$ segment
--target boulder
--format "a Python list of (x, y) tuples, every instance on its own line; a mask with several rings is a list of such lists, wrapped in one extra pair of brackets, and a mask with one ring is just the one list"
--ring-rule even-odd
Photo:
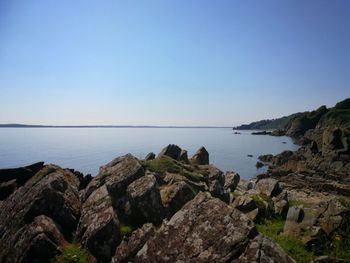
[(200, 192), (194, 199), (189, 202), (171, 218), (169, 222), (165, 222), (161, 227), (145, 244), (138, 252), (134, 262), (188, 262), (189, 258), (193, 262), (227, 262), (239, 256), (248, 244), (250, 238), (254, 237), (257, 233), (253, 223), (243, 214), (237, 210), (234, 210), (218, 199), (214, 198), (208, 193)]
[(138, 224), (147, 222), (151, 222), (156, 224), (160, 224), (165, 215), (164, 207), (163, 207), (159, 190), (159, 187), (155, 177), (153, 174), (148, 174), (136, 180), (129, 185), (127, 189), (127, 196), (130, 203), (133, 218)]
[(180, 181), (173, 184), (162, 187), (160, 191), (162, 202), (165, 208), (167, 208), (170, 214), (171, 215), (172, 215), (180, 209), (186, 203), (194, 198), (196, 194), (192, 188), (184, 181)]
[(151, 236), (155, 233), (155, 230), (152, 224), (148, 223), (146, 224), (145, 224), (140, 228), (136, 230), (132, 233), (130, 237), (126, 238), (124, 238), (122, 242), (117, 248), (114, 256), (112, 259), (112, 263), (132, 262), (137, 253)]
[(0, 183), (6, 182), (15, 179), (18, 186), (22, 186), (23, 185), (40, 170), (44, 167), (44, 162), (39, 162), (28, 166), (18, 168), (4, 169), (0, 169)]
[(348, 210), (342, 205), (340, 201), (334, 198), (322, 205), (326, 206), (326, 210), (320, 215), (318, 219), (320, 225), (325, 232), (329, 235), (339, 228), (340, 227), (345, 223), (345, 219), (350, 216)]
[(262, 194), (263, 194), (269, 197), (273, 197), (278, 195), (281, 191), (281, 188), (277, 180), (272, 178), (266, 178), (260, 180), (256, 183), (256, 187), (255, 189)]
[(90, 194), (101, 186), (105, 184), (109, 193), (110, 193), (113, 200), (117, 202), (118, 198), (124, 195), (127, 187), (130, 183), (137, 179), (141, 177), (145, 174), (144, 170), (138, 159), (130, 154), (127, 155), (116, 158), (106, 165), (101, 167), (98, 175), (90, 182), (85, 191), (84, 200), (88, 198)]
[(25, 225), (31, 223), (38, 215), (45, 215), (55, 221), (62, 229), (64, 235), (69, 238), (76, 227), (80, 213), (80, 205), (78, 188), (80, 183), (77, 178), (70, 172), (54, 165), (48, 165), (43, 168), (24, 185), (15, 191), (12, 195), (2, 202), (0, 217), (0, 252), (2, 244), (11, 236), (15, 235), (18, 230)]
[(178, 160), (182, 150), (181, 149), (179, 146), (172, 144), (170, 144), (164, 148), (163, 149), (158, 155), (157, 158), (159, 158), (163, 156), (167, 156), (170, 157), (175, 160)]
[(268, 238), (261, 235), (256, 236), (250, 243), (243, 255), (240, 256), (238, 260), (233, 260), (233, 263), (273, 263), (295, 263), (295, 261), (286, 254), (280, 246)]
[(191, 161), (196, 164), (201, 165), (208, 165), (209, 163), (209, 154), (205, 148), (203, 147), (202, 147), (192, 156)]
[(178, 159), (180, 161), (187, 163), (189, 162), (188, 157), (188, 152), (185, 150), (181, 150), (181, 152)]
[(0, 200), (4, 200), (5, 199), (9, 196), (15, 191), (17, 187), (17, 183), (16, 179), (12, 179), (12, 180), (1, 183), (0, 184)]
[(283, 234), (286, 235), (293, 237), (298, 237), (300, 233), (300, 227), (299, 223), (303, 220), (304, 215), (303, 206), (294, 206), (289, 208), (288, 212), (283, 231)]
[(147, 154), (145, 158), (146, 162), (147, 161), (155, 159), (156, 156), (155, 153), (151, 152)]
[(116, 246), (121, 241), (120, 226), (117, 215), (112, 206), (112, 200), (105, 185), (103, 185), (92, 193), (84, 203), (82, 207), (80, 220), (77, 231), (77, 236), (83, 246), (89, 250), (94, 256), (102, 261), (109, 261), (114, 254)]
[(240, 195), (242, 196), (238, 196), (233, 202), (233, 206), (237, 209), (243, 212), (243, 213), (247, 213), (252, 211), (258, 208), (254, 200), (248, 195)]
[(234, 192), (237, 187), (240, 181), (240, 177), (238, 173), (232, 172), (226, 172), (225, 177), (224, 189), (230, 192)]
[(283, 190), (280, 194), (275, 197), (272, 197), (273, 210), (275, 215), (279, 215), (283, 217), (286, 216), (286, 215), (288, 211), (288, 196), (287, 191)]
[(20, 228), (15, 235), (11, 236), (1, 245), (0, 258), (1, 262), (47, 262), (49, 263), (52, 258), (60, 253), (59, 247), (67, 244), (58, 227), (51, 218), (43, 215), (39, 215), (41, 216), (35, 217), (31, 223)]

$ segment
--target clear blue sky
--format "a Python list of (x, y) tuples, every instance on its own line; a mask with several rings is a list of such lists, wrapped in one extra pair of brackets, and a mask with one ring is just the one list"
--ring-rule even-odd
[(322, 105), (333, 106), (337, 101), (350, 96), (350, 1), (344, 0), (262, 0), (229, 0), (225, 1), (189, 0), (130, 1), (44, 0), (0, 0), (0, 123), (57, 124), (131, 124), (172, 125), (233, 125), (271, 117), (277, 117), (299, 111), (310, 110)]

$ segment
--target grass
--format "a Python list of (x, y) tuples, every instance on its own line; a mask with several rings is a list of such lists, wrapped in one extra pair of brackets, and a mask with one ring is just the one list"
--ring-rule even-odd
[(69, 244), (61, 249), (62, 253), (62, 254), (57, 256), (52, 259), (52, 263), (84, 263), (88, 261), (88, 252), (84, 249), (78, 244)]
[(298, 199), (292, 199), (288, 201), (289, 205), (289, 207), (297, 206), (301, 205), (305, 207), (303, 208), (311, 208), (311, 204), (308, 203), (302, 200)]
[(303, 243), (299, 240), (295, 238), (292, 238), (288, 236), (280, 235), (283, 231), (285, 221), (280, 218), (271, 218), (273, 219), (268, 219), (261, 223), (257, 225), (257, 228), (260, 233), (268, 237), (278, 243), (286, 253), (299, 263), (303, 263), (310, 262), (312, 258), (313, 253), (307, 250)]
[(146, 161), (142, 161), (142, 165), (149, 170), (153, 172), (158, 172), (156, 173), (164, 174), (167, 172), (172, 173), (176, 173), (182, 175), (191, 180), (197, 182), (202, 180), (202, 175), (199, 173), (192, 170), (194, 169), (189, 168), (167, 156), (163, 156), (163, 157), (150, 160)]
[(131, 234), (133, 232), (134, 228), (132, 226), (128, 225), (121, 224), (120, 229), (121, 235), (123, 236), (127, 236)]

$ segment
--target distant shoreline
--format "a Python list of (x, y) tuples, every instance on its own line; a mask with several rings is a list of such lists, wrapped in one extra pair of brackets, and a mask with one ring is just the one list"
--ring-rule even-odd
[(36, 125), (16, 124), (0, 124), (0, 128), (228, 128), (232, 129), (232, 126), (163, 126), (141, 125)]

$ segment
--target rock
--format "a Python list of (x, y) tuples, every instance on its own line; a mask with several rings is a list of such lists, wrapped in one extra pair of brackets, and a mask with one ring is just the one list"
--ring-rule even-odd
[(180, 161), (187, 163), (189, 162), (188, 158), (188, 154), (186, 150), (181, 150), (181, 152), (178, 159)]
[(0, 200), (4, 200), (5, 199), (9, 196), (15, 191), (17, 187), (17, 183), (16, 179), (12, 179), (12, 180), (1, 183), (0, 184)]
[(309, 263), (348, 263), (348, 261), (341, 259), (336, 258), (336, 259), (332, 257), (326, 256), (321, 256), (317, 257)]
[(349, 217), (349, 213), (345, 207), (341, 204), (339, 200), (338, 200), (334, 198), (325, 204), (326, 208), (326, 209), (319, 217), (319, 223), (323, 230), (329, 235), (344, 224), (345, 222), (345, 218)]
[(18, 189), (8, 198), (1, 203), (0, 224), (0, 244), (2, 244), (17, 232), (23, 226), (32, 222), (34, 218), (40, 215), (45, 215), (55, 221), (61, 228), (65, 237), (70, 237), (77, 224), (79, 218), (80, 210), (79, 191), (78, 193), (79, 182), (77, 178), (70, 172), (54, 165), (48, 165), (43, 168), (24, 185)]
[(43, 215), (39, 215), (41, 216), (35, 217), (31, 223), (20, 228), (15, 235), (9, 237), (6, 241), (1, 243), (0, 260), (2, 262), (48, 262), (56, 255), (60, 254), (59, 247), (63, 246), (67, 243), (56, 225), (52, 219)]
[(258, 169), (264, 166), (264, 164), (263, 163), (258, 161), (256, 164), (256, 168)]
[(266, 179), (262, 179), (257, 182), (256, 185), (255, 189), (259, 192), (266, 195), (266, 196), (271, 197), (277, 196), (281, 191), (281, 188), (277, 180), (272, 178), (264, 178)]
[(344, 132), (342, 129), (338, 128), (327, 128), (323, 130), (322, 141), (322, 153), (324, 156), (329, 155), (333, 155), (337, 153), (337, 151), (341, 150), (345, 150), (345, 146), (347, 146), (346, 140), (345, 140), (344, 136)]
[(295, 261), (286, 254), (280, 246), (268, 238), (261, 235), (259, 235), (253, 239), (245, 251), (243, 255), (240, 256), (238, 260), (234, 260), (233, 263), (291, 263), (295, 263)]
[(191, 159), (192, 162), (199, 165), (208, 165), (209, 163), (209, 154), (205, 148), (203, 147), (201, 147), (193, 156)]
[(272, 162), (273, 156), (272, 154), (268, 154), (266, 155), (262, 155), (258, 157), (259, 160), (263, 162)]
[(106, 185), (103, 185), (92, 193), (84, 203), (81, 212), (81, 216), (77, 231), (77, 236), (83, 246), (89, 250), (95, 257), (103, 261), (109, 261), (114, 254), (116, 246), (121, 241), (120, 226), (117, 215), (112, 206), (112, 200), (107, 190)]
[(156, 224), (160, 224), (165, 215), (164, 207), (163, 207), (160, 195), (159, 188), (158, 184), (154, 175), (152, 174), (148, 174), (136, 180), (128, 186), (127, 191), (127, 196), (130, 203), (131, 208), (133, 217), (137, 223), (141, 223), (150, 222)]
[(204, 173), (204, 177), (209, 189), (209, 191), (213, 197), (217, 197), (227, 203), (229, 202), (230, 198), (229, 192), (226, 192), (224, 188), (225, 182), (225, 177), (223, 173), (223, 172), (213, 165), (208, 165), (207, 168), (206, 172)]
[(129, 238), (124, 239), (121, 244), (117, 247), (114, 257), (112, 259), (112, 263), (116, 263), (127, 262), (133, 261), (136, 254), (142, 247), (146, 242), (155, 232), (155, 230), (152, 224), (148, 223), (146, 224), (145, 224), (140, 228), (134, 231)]
[(91, 174), (87, 174), (85, 177), (84, 174), (80, 172), (73, 169), (67, 169), (70, 171), (77, 177), (80, 183), (79, 186), (79, 190), (85, 189), (92, 179), (92, 178)]
[(158, 155), (157, 158), (161, 158), (162, 156), (166, 156), (170, 157), (175, 160), (178, 160), (181, 153), (181, 148), (176, 145), (172, 144), (170, 144), (164, 148)]
[(317, 144), (317, 142), (313, 141), (312, 140), (310, 147), (310, 149), (313, 154), (317, 154), (319, 151)]
[(246, 195), (242, 195), (240, 196), (239, 196), (234, 200), (233, 205), (235, 208), (243, 212), (243, 213), (247, 213), (252, 211), (258, 208), (255, 202), (250, 196)]
[(249, 154), (246, 156), (252, 158), (254, 156), (251, 154)]
[(179, 210), (182, 206), (195, 197), (195, 193), (187, 183), (183, 181), (181, 181), (174, 183), (174, 184), (162, 187), (161, 191), (160, 192), (163, 205), (168, 209), (171, 215), (172, 215)]
[(288, 196), (287, 191), (283, 190), (280, 194), (275, 197), (272, 197), (273, 209), (275, 215), (279, 215), (283, 217), (287, 214), (288, 210)]
[(145, 175), (144, 170), (138, 159), (130, 154), (127, 155), (119, 157), (115, 159), (106, 165), (101, 167), (98, 175), (90, 182), (85, 191), (84, 200), (88, 198), (90, 194), (101, 186), (105, 184), (109, 193), (111, 194), (113, 201), (118, 201), (118, 198), (124, 195), (127, 187), (130, 183), (139, 178)]
[(258, 132), (253, 132), (250, 134), (255, 135), (271, 135), (271, 132), (264, 131), (260, 131)]
[(147, 161), (155, 159), (156, 156), (155, 153), (151, 152), (147, 154), (145, 158), (146, 162)]
[(171, 218), (169, 222), (165, 222), (152, 238), (151, 237), (137, 254), (134, 262), (188, 262), (189, 258), (193, 262), (227, 262), (239, 256), (248, 244), (250, 238), (254, 237), (257, 233), (253, 223), (243, 214), (237, 210), (234, 210), (218, 199), (211, 197), (209, 193), (199, 193), (194, 199), (189, 202)]
[(304, 214), (303, 210), (303, 206), (294, 206), (289, 208), (288, 212), (283, 231), (283, 234), (286, 235), (293, 237), (298, 237), (300, 233), (300, 228), (299, 223), (303, 220)]
[(225, 176), (225, 180), (224, 189), (230, 192), (234, 192), (238, 185), (240, 181), (240, 177), (238, 173), (232, 172), (226, 172)]
[(32, 177), (40, 170), (44, 167), (44, 162), (39, 162), (28, 166), (18, 168), (6, 169), (0, 169), (0, 183), (6, 182), (15, 179), (18, 186), (22, 186)]
[(279, 129), (272, 131), (270, 135), (273, 136), (285, 136), (285, 131), (280, 129)]

